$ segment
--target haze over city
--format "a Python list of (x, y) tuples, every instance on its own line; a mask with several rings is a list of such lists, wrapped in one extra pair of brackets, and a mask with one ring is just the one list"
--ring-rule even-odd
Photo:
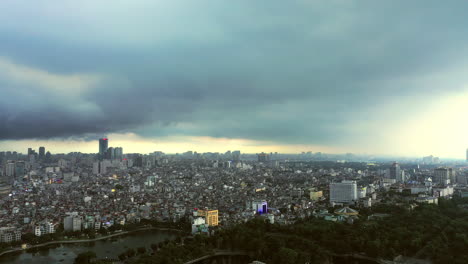
[(0, 2), (0, 9), (5, 11), (0, 18), (0, 148), (22, 152), (29, 146), (46, 146), (53, 152), (79, 151), (89, 153), (96, 152), (95, 140), (105, 135), (130, 152), (148, 153), (157, 150), (173, 153), (189, 150), (219, 152), (235, 148), (247, 153), (270, 152), (297, 153), (304, 151), (335, 153), (360, 153), (422, 157), (431, 154), (447, 158), (464, 158), (468, 140), (468, 125), (466, 121), (468, 98), (466, 14), (468, 7), (463, 1), (453, 1), (450, 5), (437, 1), (325, 1), (232, 1), (228, 4), (218, 1), (112, 1), (108, 0), (98, 1), (30, 1), (6, 0)]
[(402, 0), (381, 1), (369, 0), (228, 0), (0, 0), (0, 211), (0, 263), (19, 264), (247, 264), (381, 264), (468, 264), (468, 1)]

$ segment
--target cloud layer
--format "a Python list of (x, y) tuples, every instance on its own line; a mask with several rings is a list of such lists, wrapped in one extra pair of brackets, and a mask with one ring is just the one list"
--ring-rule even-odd
[(1, 140), (85, 137), (107, 133), (132, 133), (151, 138), (176, 135), (264, 140), (287, 144), (308, 144), (339, 145), (372, 141), (374, 145), (384, 139), (380, 131), (393, 131), (402, 119), (422, 113), (441, 97), (465, 92), (468, 78), (465, 74), (468, 42), (466, 31), (468, 6), (462, 1), (454, 1), (449, 5), (435, 1), (393, 1), (389, 2), (361, 1), (235, 1), (227, 3), (213, 0), (189, 1), (90, 1), (44, 1), (7, 0), (0, 2), (0, 10), (9, 10), (0, 17), (0, 132)]

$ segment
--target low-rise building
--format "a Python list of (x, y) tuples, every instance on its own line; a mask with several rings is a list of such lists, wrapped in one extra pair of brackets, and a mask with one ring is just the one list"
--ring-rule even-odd
[(206, 209), (206, 210), (199, 209), (198, 212), (198, 216), (206, 218), (205, 219), (207, 225), (208, 223), (208, 226), (218, 226), (218, 210), (210, 210)]
[(21, 235), (22, 235), (21, 231), (16, 228), (12, 227), (2, 227), (4, 228), (0, 228), (0, 242), (5, 243), (9, 243), (22, 240), (21, 239)]

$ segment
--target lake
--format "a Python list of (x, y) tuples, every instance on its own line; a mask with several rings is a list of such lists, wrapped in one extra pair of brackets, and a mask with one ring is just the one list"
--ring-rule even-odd
[(77, 255), (80, 253), (88, 251), (94, 251), (99, 259), (104, 258), (108, 258), (117, 259), (119, 254), (130, 248), (135, 249), (139, 247), (145, 247), (150, 251), (150, 245), (152, 244), (161, 242), (167, 239), (172, 240), (177, 237), (177, 233), (173, 231), (151, 230), (145, 230), (129, 234), (98, 241), (86, 243), (82, 243), (55, 245), (51, 246), (52, 248), (45, 247), (39, 248), (37, 253), (29, 253), (25, 252), (8, 254), (4, 256), (0, 257), (0, 263), (25, 264), (46, 264), (55, 263), (72, 264)]

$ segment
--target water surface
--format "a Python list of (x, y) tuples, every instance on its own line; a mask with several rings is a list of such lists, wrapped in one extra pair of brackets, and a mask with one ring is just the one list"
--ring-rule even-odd
[(173, 231), (149, 230), (146, 230), (98, 241), (86, 243), (82, 243), (55, 245), (48, 247), (38, 248), (36, 253), (28, 253), (24, 251), (20, 253), (12, 254), (8, 254), (0, 257), (0, 263), (25, 264), (48, 264), (55, 263), (72, 264), (77, 255), (80, 253), (88, 251), (94, 251), (98, 258), (108, 258), (117, 259), (119, 254), (130, 248), (135, 249), (139, 247), (146, 247), (149, 251), (151, 243), (158, 243), (167, 239), (171, 240), (176, 238), (177, 233)]

